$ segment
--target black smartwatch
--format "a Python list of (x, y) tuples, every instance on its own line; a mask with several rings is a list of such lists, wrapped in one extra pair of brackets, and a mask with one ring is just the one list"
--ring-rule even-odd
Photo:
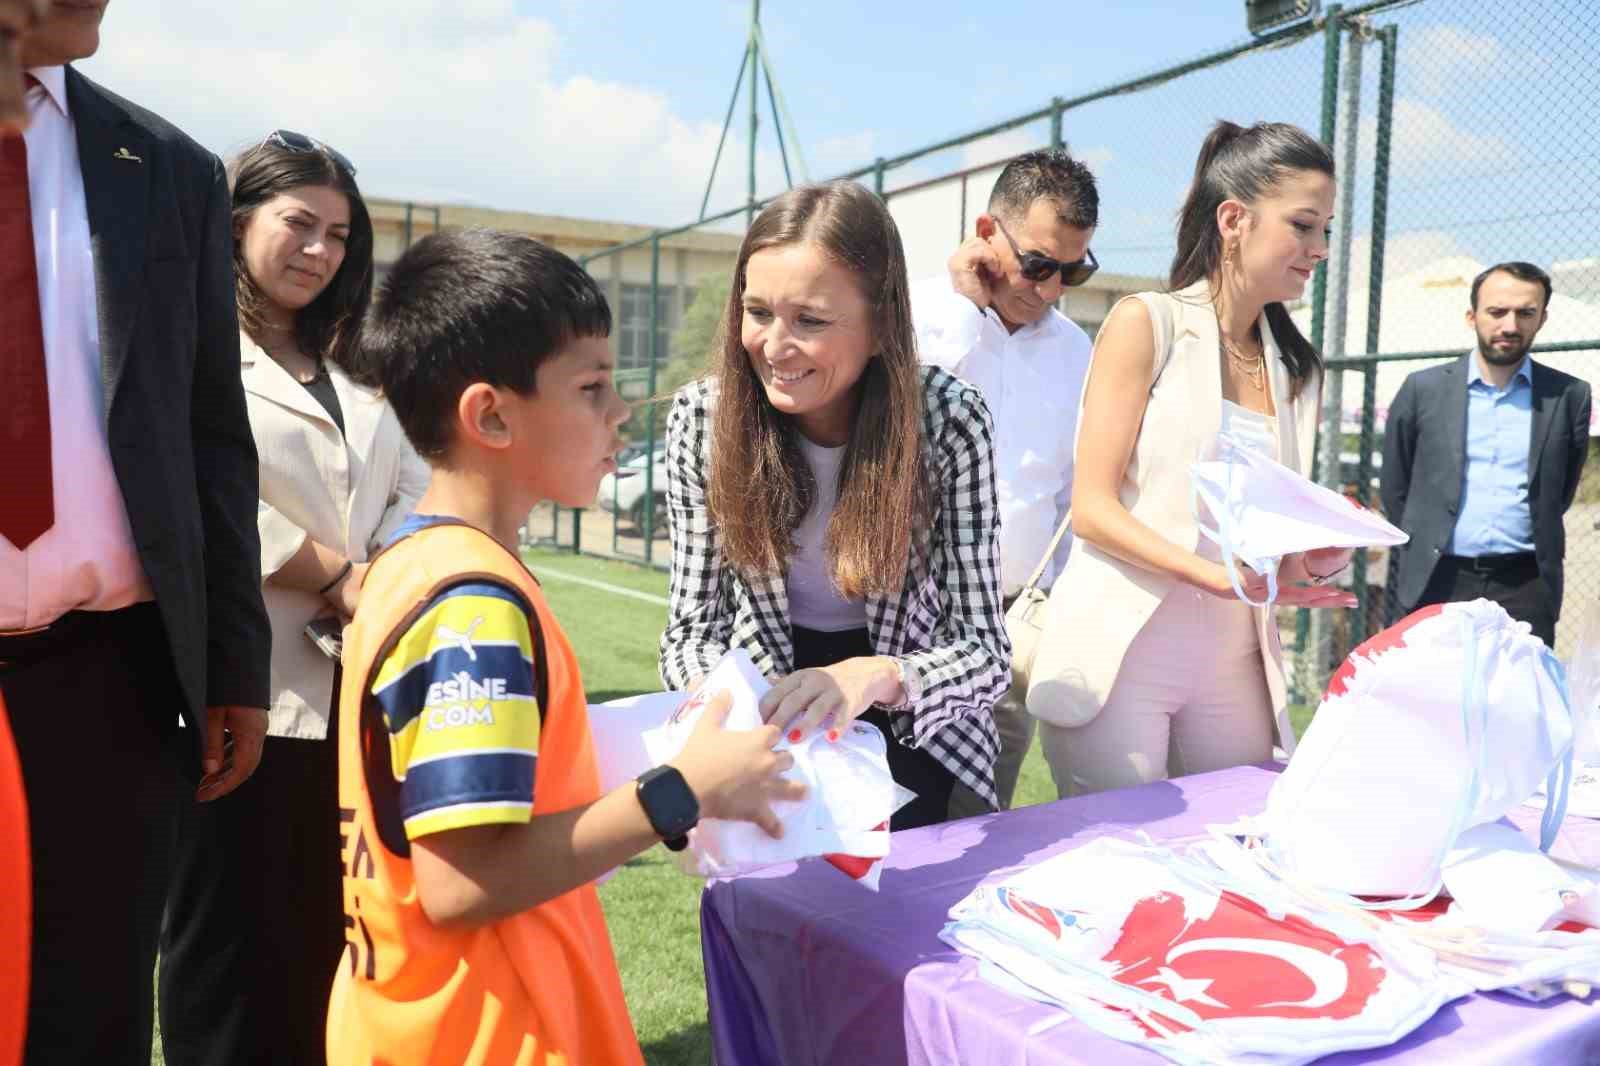
[(698, 800), (679, 771), (669, 764), (647, 770), (637, 778), (637, 797), (652, 827), (669, 850), (681, 852), (687, 845), (687, 834), (698, 822), (700, 815)]

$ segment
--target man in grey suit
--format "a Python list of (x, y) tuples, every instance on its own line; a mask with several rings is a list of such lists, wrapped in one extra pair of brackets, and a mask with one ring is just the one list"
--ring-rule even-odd
[(1563, 594), (1564, 514), (1573, 501), (1588, 449), (1591, 391), (1586, 382), (1531, 360), (1528, 351), (1547, 318), (1552, 285), (1545, 271), (1525, 262), (1507, 262), (1488, 268), (1473, 281), (1467, 321), (1477, 333), (1477, 349), (1453, 362), (1410, 374), (1390, 409), (1385, 434), (1380, 492), (1385, 512), (1412, 537), (1391, 577), (1397, 604), (1404, 613), (1429, 604), (1485, 598), (1495, 601), (1552, 647)]
[(0, 438), (7, 468), (0, 482), (0, 680), (24, 779), (32, 847), (33, 929), (26, 1062), (149, 1066), (153, 1013), (151, 986), (178, 803), (218, 799), (254, 771), (265, 731), (270, 633), (260, 593), (256, 459), (242, 392), (232, 274), (230, 199), (219, 160), (165, 121), (95, 85), (66, 63), (95, 53), (105, 0), (56, 0), (22, 39), (27, 130), (0, 132)]

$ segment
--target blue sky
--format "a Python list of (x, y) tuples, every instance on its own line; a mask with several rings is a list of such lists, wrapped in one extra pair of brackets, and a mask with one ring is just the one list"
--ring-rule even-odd
[[(665, 4), (631, 0), (365, 0), (113, 0), (100, 54), (83, 66), (94, 77), (170, 118), (222, 155), (254, 143), (275, 126), (303, 130), (335, 145), (357, 162), (364, 190), (378, 195), (664, 225), (686, 222), (698, 209), (746, 33), (749, 6), (741, 0)], [(1427, 0), (1379, 17), (1401, 27), (1389, 264), (1392, 273), (1453, 256), (1567, 261), (1597, 254), (1600, 211), (1600, 23), (1590, 0)], [(979, 127), (1239, 41), (1246, 36), (1243, 0), (1119, 0), (1113, 3), (860, 3), (766, 0), (762, 19), (777, 73), (815, 178)], [(1103, 223), (1095, 247), (1108, 271), (1159, 273), (1169, 253), (1173, 216), (1201, 139), (1213, 119), (1283, 119), (1315, 129), (1320, 116), (1321, 39), (1258, 55), (1136, 95), (1104, 101), (1067, 114), (1066, 137), (1102, 179)], [(891, 176), (889, 187), (1001, 158), (1046, 140), (1043, 124), (930, 158)], [(954, 188), (895, 205), (905, 231), (918, 210), (931, 219), (927, 234), (907, 236), (931, 257), (960, 231)], [(1358, 235), (1369, 207), (1377, 54), (1373, 48), (1366, 66), (1357, 174)], [(743, 201), (744, 122), (738, 121), (712, 202), (714, 211)], [(782, 188), (781, 169), (765, 110), (759, 151), (762, 194)], [(1600, 295), (1600, 270), (1582, 282)]]

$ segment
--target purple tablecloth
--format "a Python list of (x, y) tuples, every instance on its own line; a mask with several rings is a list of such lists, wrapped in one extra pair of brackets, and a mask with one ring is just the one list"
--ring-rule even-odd
[[(1006, 1066), (1152, 1064), (1163, 1061), (1156, 1053), (1101, 1036), (1057, 1009), (1009, 995), (980, 978), (974, 962), (937, 939), (950, 907), (979, 884), (1103, 835), (1130, 837), (1141, 830), (1162, 843), (1200, 839), (1204, 826), (1262, 809), (1274, 774), (1271, 769), (1247, 767), (1028, 808), (897, 834), (877, 894), (864, 890), (821, 861), (775, 867), (769, 875), (712, 883), (702, 898), (702, 939), (713, 1042), (718, 1066), (867, 1066)], [(1507, 1063), (1567, 1066), (1600, 1062), (1600, 1004), (1560, 997), (1537, 1005), (1492, 993), (1449, 1003), (1423, 1027), (1391, 1048), (1332, 1056), (1324, 1062)], [(1600, 822), (1569, 817), (1554, 854), (1589, 865), (1600, 865)], [(1511, 820), (1536, 830), (1539, 812), (1523, 808)]]

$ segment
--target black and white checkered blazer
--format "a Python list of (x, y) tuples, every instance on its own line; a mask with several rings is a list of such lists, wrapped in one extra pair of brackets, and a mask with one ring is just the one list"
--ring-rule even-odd
[[(916, 559), (898, 598), (866, 600), (869, 637), (877, 653), (898, 659), (907, 701), (888, 709), (893, 733), (900, 743), (926, 750), (978, 795), (997, 806), (992, 767), (999, 747), (991, 710), (1009, 685), (1010, 647), (1004, 624), (999, 571), (999, 526), (992, 422), (978, 389), (936, 367), (924, 367), (924, 440), (935, 485), (927, 552)], [(713, 385), (704, 379), (680, 390), (670, 412), (667, 433), (668, 490), (672, 553), (669, 620), (661, 639), (660, 673), (667, 687), (679, 689), (708, 672), (728, 649), (742, 647), (765, 674), (785, 675), (794, 669), (785, 577), (741, 574), (726, 564), (706, 504), (707, 469), (711, 450)]]

